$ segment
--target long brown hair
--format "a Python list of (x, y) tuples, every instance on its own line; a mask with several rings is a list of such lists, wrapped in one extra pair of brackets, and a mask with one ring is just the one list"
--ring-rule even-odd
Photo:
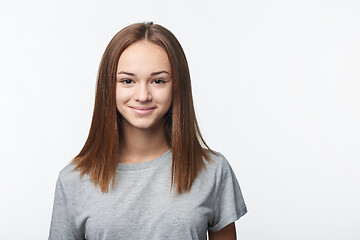
[(146, 40), (163, 47), (167, 53), (171, 66), (173, 99), (172, 104), (164, 119), (167, 140), (172, 152), (171, 190), (175, 183), (177, 193), (187, 192), (191, 189), (192, 183), (205, 166), (202, 156), (208, 161), (212, 161), (206, 149), (201, 146), (200, 141), (204, 144), (209, 151), (216, 154), (205, 142), (200, 132), (196, 118), (193, 103), (190, 76), (187, 61), (181, 45), (173, 34), (167, 29), (160, 25), (149, 22), (147, 23), (138, 23), (127, 26), (116, 34), (109, 43), (102, 57), (98, 72), (95, 102), (91, 126), (87, 140), (81, 151), (72, 161), (76, 169), (80, 170), (82, 176), (88, 173), (95, 185), (99, 185), (102, 192), (107, 193), (111, 181), (113, 187), (115, 178), (117, 165), (119, 161), (119, 152), (121, 144), (121, 116), (116, 107), (116, 78), (117, 64), (121, 54), (126, 48), (137, 41)]

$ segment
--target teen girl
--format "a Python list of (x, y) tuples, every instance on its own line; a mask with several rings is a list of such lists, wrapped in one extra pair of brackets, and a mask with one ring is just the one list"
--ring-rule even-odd
[(156, 240), (169, 239), (173, 240), (206, 239), (208, 234), (210, 239), (217, 240), (236, 239), (235, 221), (247, 212), (246, 206), (236, 177), (228, 161), (221, 153), (211, 150), (201, 136), (194, 111), (190, 79), (187, 61), (181, 46), (174, 35), (164, 27), (151, 22), (134, 24), (123, 29), (115, 35), (108, 45), (103, 55), (98, 72), (95, 104), (89, 136), (81, 152), (60, 173), (57, 181), (49, 236), (50, 240), (63, 239), (107, 239)]

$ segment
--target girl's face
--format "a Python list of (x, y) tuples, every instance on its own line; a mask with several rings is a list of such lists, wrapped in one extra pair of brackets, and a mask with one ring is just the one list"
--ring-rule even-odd
[(160, 124), (162, 119), (171, 106), (172, 100), (172, 90), (171, 67), (166, 51), (161, 47), (148, 41), (138, 41), (126, 48), (121, 55), (118, 62), (117, 71), (116, 96), (116, 105), (119, 112), (123, 117), (122, 123), (123, 127), (132, 127), (142, 129), (150, 129)]

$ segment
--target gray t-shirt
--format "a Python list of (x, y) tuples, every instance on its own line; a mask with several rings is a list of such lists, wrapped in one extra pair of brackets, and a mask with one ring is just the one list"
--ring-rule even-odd
[(204, 160), (206, 167), (194, 181), (190, 192), (178, 195), (175, 194), (175, 187), (170, 193), (172, 154), (171, 148), (166, 153), (155, 159), (147, 162), (124, 164), (118, 164), (114, 188), (109, 187), (109, 192), (105, 194), (101, 192), (100, 188), (95, 186), (86, 174), (81, 179), (78, 171), (73, 171), (74, 165), (70, 164), (60, 171), (56, 186), (49, 238), (51, 240), (64, 239), (68, 240), (75, 239), (103, 240), (108, 239), (135, 240), (191, 239), (195, 240), (207, 238), (207, 230), (217, 231), (238, 219), (247, 212), (246, 206), (236, 177), (227, 159), (221, 153), (218, 157), (209, 153), (214, 162), (210, 163)]

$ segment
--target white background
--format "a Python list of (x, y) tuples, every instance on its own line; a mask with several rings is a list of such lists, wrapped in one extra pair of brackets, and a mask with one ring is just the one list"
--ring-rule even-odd
[(46, 239), (48, 235), (56, 180), (58, 173), (81, 149), (86, 140), (92, 115), (97, 70), (103, 51), (110, 40), (120, 29), (134, 22), (153, 21), (171, 30), (181, 42), (189, 62), (196, 111), (202, 132), (210, 147), (224, 154), (237, 175), (249, 212), (236, 223), (238, 239), (301, 240), (305, 239), (350, 240), (360, 239), (360, 176), (360, 126), (360, 2), (355, 0), (243, 1), (88, 1), (63, 0), (59, 1), (22, 1), (0, 2), (0, 87), (0, 155), (1, 163), (0, 186), (1, 197), (0, 212), (0, 239)]

